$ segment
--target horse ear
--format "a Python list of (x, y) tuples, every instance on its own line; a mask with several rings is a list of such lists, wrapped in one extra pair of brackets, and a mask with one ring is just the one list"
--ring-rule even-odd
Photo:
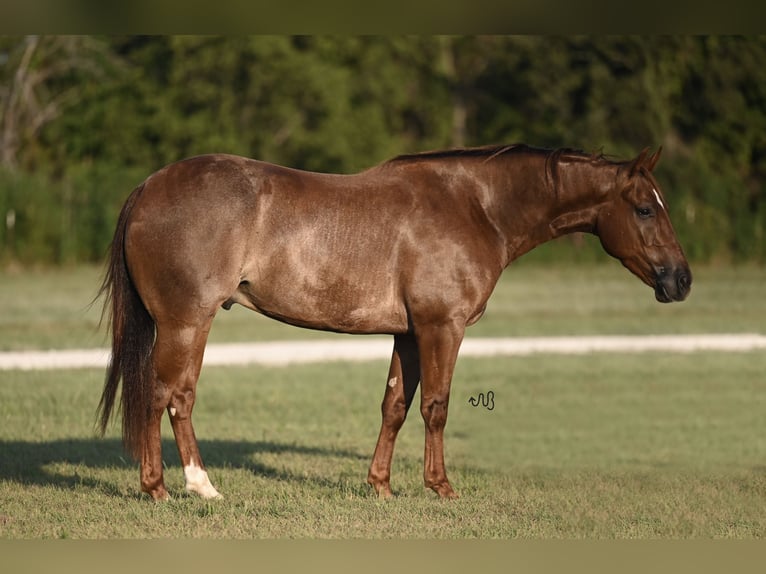
[(653, 171), (658, 161), (662, 151), (662, 146), (659, 146), (658, 150), (646, 161), (646, 167), (649, 171)]
[(629, 174), (631, 178), (643, 167), (650, 148), (646, 147), (641, 152), (637, 158), (633, 161), (630, 167)]

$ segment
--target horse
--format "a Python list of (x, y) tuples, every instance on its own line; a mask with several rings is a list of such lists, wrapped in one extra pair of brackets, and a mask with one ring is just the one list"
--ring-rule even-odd
[(588, 232), (599, 237), (604, 250), (654, 290), (655, 299), (664, 303), (686, 299), (693, 278), (672, 226), (665, 197), (652, 173), (662, 150), (645, 149), (633, 160), (619, 160), (568, 148), (546, 149), (517, 144), (404, 154), (356, 174), (314, 173), (229, 154), (209, 154), (188, 158), (160, 168), (132, 191), (119, 214), (100, 291), (111, 332), (111, 355), (96, 416), (102, 434), (106, 431), (121, 382), (122, 439), (126, 450), (140, 461), (140, 487), (155, 500), (170, 498), (163, 479), (160, 431), (165, 410), (169, 416), (183, 469), (186, 491), (208, 498), (220, 497), (203, 464), (192, 424), (195, 393), (209, 330), (218, 310), (237, 304), (293, 326), (341, 333), (393, 335), (393, 349), (381, 407), (382, 421), (367, 480), (379, 497), (391, 497), (390, 474), (395, 441), (420, 384), (420, 411), (425, 424), (424, 484), (444, 499), (458, 496), (447, 478), (442, 447), (453, 371), (466, 328), (479, 320), (502, 271), (514, 260), (544, 242), (572, 232)]

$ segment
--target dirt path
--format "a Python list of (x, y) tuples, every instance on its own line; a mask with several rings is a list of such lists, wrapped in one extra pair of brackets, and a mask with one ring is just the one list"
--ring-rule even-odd
[[(757, 334), (707, 334), (701, 335), (544, 337), (528, 338), (466, 338), (461, 346), (460, 356), (530, 355), (538, 353), (557, 354), (583, 354), (605, 352), (693, 352), (706, 351), (743, 352), (766, 349), (766, 336)], [(282, 365), (330, 361), (351, 361), (386, 360), (390, 358), (392, 347), (391, 337), (356, 337), (321, 341), (286, 341), (257, 343), (211, 344), (206, 348), (205, 365)], [(34, 370), (80, 368), (105, 368), (109, 357), (108, 349), (0, 352), (0, 370)]]

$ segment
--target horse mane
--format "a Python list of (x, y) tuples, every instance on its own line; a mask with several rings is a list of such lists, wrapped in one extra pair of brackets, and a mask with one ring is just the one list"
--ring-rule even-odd
[(424, 161), (432, 160), (476, 158), (482, 159), (486, 162), (508, 154), (542, 154), (548, 156), (549, 160), (557, 160), (561, 158), (591, 161), (614, 161), (600, 151), (596, 153), (588, 153), (579, 149), (566, 147), (551, 149), (536, 147), (521, 143), (504, 145), (491, 145), (475, 147), (467, 147), (419, 152), (399, 155), (384, 163), (387, 165), (396, 163)]
[(509, 145), (491, 145), (476, 147), (466, 147), (427, 151), (399, 155), (386, 162), (387, 164), (396, 163), (428, 160), (449, 159), (480, 158), (488, 160), (500, 155), (511, 152), (519, 152), (530, 151), (536, 149), (524, 144), (513, 144)]

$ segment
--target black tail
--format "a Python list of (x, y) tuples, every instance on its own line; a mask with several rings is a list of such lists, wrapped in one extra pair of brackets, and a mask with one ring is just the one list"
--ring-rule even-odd
[(105, 296), (102, 320), (108, 313), (112, 337), (112, 352), (98, 409), (99, 427), (103, 436), (111, 416), (119, 384), (122, 379), (121, 403), (123, 442), (126, 450), (136, 458), (140, 458), (146, 426), (150, 410), (153, 382), (151, 362), (151, 356), (155, 335), (155, 324), (140, 298), (130, 277), (126, 263), (124, 246), (127, 223), (132, 209), (143, 188), (143, 183), (133, 191), (126, 201), (120, 213), (111, 247), (106, 272), (99, 294)]

